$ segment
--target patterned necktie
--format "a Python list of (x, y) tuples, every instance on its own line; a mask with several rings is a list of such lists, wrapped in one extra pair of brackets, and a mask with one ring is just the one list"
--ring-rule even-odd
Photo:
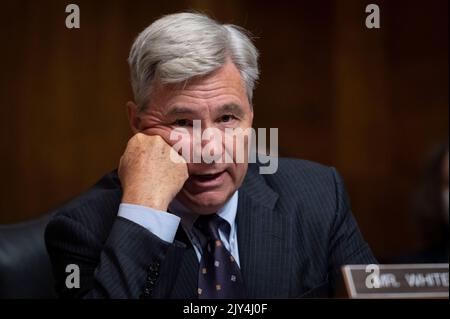
[(203, 252), (200, 262), (198, 285), (198, 296), (202, 299), (239, 299), (246, 298), (245, 290), (240, 270), (234, 258), (225, 247), (219, 237), (219, 229), (226, 234), (230, 234), (230, 225), (223, 219), (214, 213), (213, 215), (203, 215), (198, 218), (194, 225), (194, 229), (202, 234), (199, 237)]

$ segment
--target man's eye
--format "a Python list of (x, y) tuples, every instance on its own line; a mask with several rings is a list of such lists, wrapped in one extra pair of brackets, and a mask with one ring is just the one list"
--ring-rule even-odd
[(171, 124), (173, 125), (181, 127), (191, 126), (192, 124), (190, 120), (184, 119), (179, 119), (175, 121)]
[(230, 122), (235, 119), (237, 118), (233, 115), (223, 115), (220, 119), (221, 122)]

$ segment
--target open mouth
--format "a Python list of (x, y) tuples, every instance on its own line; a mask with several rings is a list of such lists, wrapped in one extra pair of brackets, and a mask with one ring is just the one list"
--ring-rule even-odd
[(222, 171), (217, 173), (211, 174), (194, 174), (190, 176), (190, 178), (193, 184), (197, 186), (204, 187), (211, 187), (220, 185), (223, 182), (226, 171)]
[(220, 172), (218, 173), (212, 174), (194, 175), (192, 175), (200, 181), (206, 181), (213, 180), (221, 175), (224, 172)]

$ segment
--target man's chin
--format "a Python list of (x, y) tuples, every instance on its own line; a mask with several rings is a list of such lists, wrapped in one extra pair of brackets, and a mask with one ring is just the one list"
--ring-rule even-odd
[(230, 196), (225, 196), (221, 193), (209, 191), (192, 195), (186, 192), (182, 191), (176, 198), (187, 208), (193, 212), (200, 214), (210, 214), (215, 213), (221, 208), (225, 205)]

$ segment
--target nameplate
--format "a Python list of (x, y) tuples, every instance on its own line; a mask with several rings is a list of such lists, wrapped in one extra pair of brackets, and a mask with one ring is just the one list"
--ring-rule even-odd
[(383, 299), (396, 298), (449, 298), (449, 264), (407, 264), (377, 265), (373, 264), (371, 265), (347, 265), (342, 267), (343, 275), (347, 293), (349, 298), (379, 298)]

